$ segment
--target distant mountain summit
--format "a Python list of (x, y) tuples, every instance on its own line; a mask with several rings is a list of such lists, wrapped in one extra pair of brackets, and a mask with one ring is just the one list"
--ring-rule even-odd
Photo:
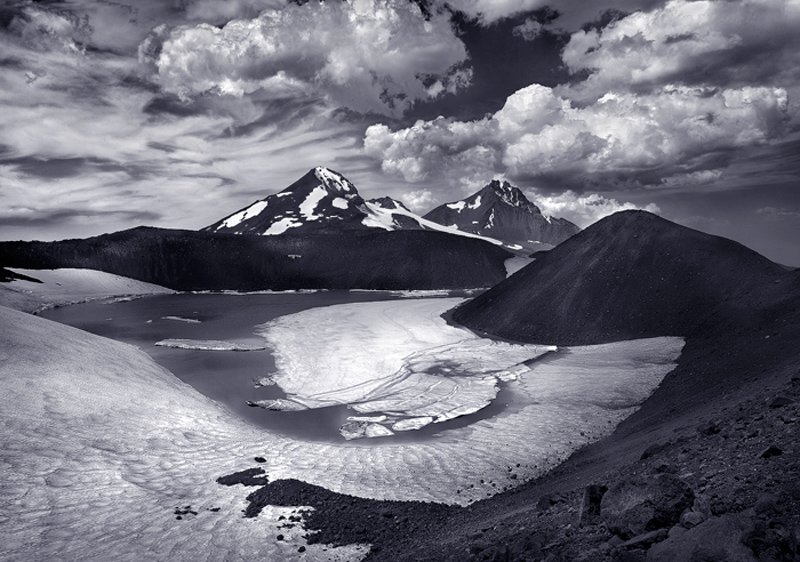
[(463, 231), (490, 237), (517, 244), (530, 249), (540, 249), (542, 245), (555, 246), (581, 230), (569, 220), (547, 216), (517, 188), (505, 181), (493, 180), (481, 190), (466, 199), (441, 205), (424, 216), (428, 220)]
[(388, 231), (407, 230), (431, 230), (464, 237), (478, 239), (516, 251), (523, 250), (522, 246), (497, 237), (479, 234), (467, 229), (450, 226), (421, 217), (410, 210), (402, 203), (390, 197), (384, 197), (368, 200), (363, 199), (354, 185), (341, 174), (325, 167), (316, 167), (282, 191), (265, 197), (201, 230), (211, 232), (271, 236), (287, 233), (296, 234), (305, 234), (380, 229)]
[(361, 197), (353, 184), (339, 173), (324, 167), (317, 167), (280, 192), (267, 196), (207, 227), (203, 230), (223, 233), (252, 234), (269, 236), (282, 234), (288, 231), (301, 232), (365, 228), (364, 221), (369, 213), (365, 200)]

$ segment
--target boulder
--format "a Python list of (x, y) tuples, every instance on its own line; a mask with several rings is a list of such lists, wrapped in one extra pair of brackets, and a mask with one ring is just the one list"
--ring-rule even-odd
[(693, 490), (684, 482), (672, 474), (665, 473), (654, 476), (638, 476), (623, 480), (611, 487), (602, 498), (601, 507), (601, 517), (610, 531), (626, 539), (657, 529), (671, 527), (678, 522), (683, 511), (692, 505), (694, 498)]
[(689, 529), (695, 527), (705, 521), (706, 517), (702, 513), (695, 511), (688, 511), (683, 513), (680, 519), (680, 523), (683, 528)]
[(749, 527), (749, 522), (736, 515), (725, 515), (721, 517), (714, 517), (695, 527), (675, 537), (671, 536), (664, 541), (652, 546), (647, 554), (646, 562), (755, 562), (756, 558), (751, 550), (742, 543), (742, 538)]
[(704, 435), (709, 436), (718, 434), (721, 430), (719, 426), (716, 422), (712, 421), (708, 421), (703, 423), (698, 426), (698, 432)]
[(657, 529), (632, 538), (622, 544), (623, 547), (631, 549), (647, 549), (652, 545), (667, 539), (669, 533), (667, 529)]
[(791, 404), (794, 402), (792, 399), (785, 396), (777, 396), (769, 402), (768, 406), (773, 409), (780, 408)]
[(760, 456), (761, 458), (768, 459), (773, 457), (782, 455), (783, 451), (778, 447), (774, 446), (770, 446), (761, 453)]
[(590, 525), (596, 523), (599, 518), (601, 511), (601, 501), (608, 488), (604, 485), (592, 484), (585, 488), (580, 510), (580, 518), (579, 523), (581, 526)]

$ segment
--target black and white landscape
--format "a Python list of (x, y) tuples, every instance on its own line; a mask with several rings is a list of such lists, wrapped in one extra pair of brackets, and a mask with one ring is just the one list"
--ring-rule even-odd
[(800, 4), (795, 0), (603, 0), (599, 2), (520, 0), (183, 1), (13, 0), (0, 7), (0, 560), (163, 560), (763, 562), (800, 561), (800, 104)]

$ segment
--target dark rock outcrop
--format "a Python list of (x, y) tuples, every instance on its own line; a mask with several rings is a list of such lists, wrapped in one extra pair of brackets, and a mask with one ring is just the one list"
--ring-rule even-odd
[(606, 485), (591, 484), (584, 489), (584, 493), (580, 509), (580, 514), (579, 525), (587, 525), (595, 523), (600, 517), (601, 511), (601, 502), (607, 490)]
[(610, 531), (626, 539), (651, 531), (670, 527), (678, 523), (684, 510), (691, 506), (694, 500), (693, 491), (687, 484), (672, 474), (661, 474), (655, 477), (645, 476), (632, 477), (621, 481), (610, 488), (602, 498), (600, 514)]
[(651, 547), (646, 558), (647, 562), (756, 562), (752, 550), (742, 543), (742, 539), (748, 528), (747, 520), (736, 515), (724, 515), (720, 517), (715, 517), (675, 537), (671, 537), (664, 541)]

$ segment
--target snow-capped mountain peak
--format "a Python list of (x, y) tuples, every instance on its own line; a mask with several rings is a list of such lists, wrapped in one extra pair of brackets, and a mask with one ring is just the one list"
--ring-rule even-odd
[(493, 180), (477, 194), (477, 199), (481, 198), (481, 192), (485, 195), (493, 195), (502, 202), (510, 206), (519, 208), (533, 214), (541, 214), (540, 209), (526, 197), (520, 189), (512, 185), (506, 181)]
[(320, 185), (331, 191), (353, 195), (357, 195), (357, 191), (354, 185), (341, 174), (335, 171), (325, 167), (318, 166), (311, 171), (320, 182)]
[(579, 231), (578, 227), (566, 220), (547, 216), (516, 187), (505, 181), (493, 180), (479, 191), (462, 200), (444, 204), (427, 214), (424, 218), (437, 223), (462, 230), (518, 244), (532, 250), (555, 245)]
[[(308, 233), (333, 232), (345, 230), (380, 229), (388, 231), (401, 230), (433, 230), (464, 237), (479, 239), (518, 251), (522, 246), (505, 244), (502, 240), (428, 220), (411, 211), (401, 202), (390, 197), (384, 197), (368, 200), (363, 199), (352, 182), (336, 171), (323, 167), (316, 167), (285, 189), (259, 200), (204, 229), (213, 232), (272, 236), (287, 233)], [(476, 208), (482, 204), (479, 196), (471, 205)]]
[(295, 229), (310, 230), (324, 230), (332, 228), (334, 224), (340, 228), (345, 225), (357, 223), (363, 215), (364, 202), (354, 185), (341, 174), (326, 167), (315, 167), (291, 185), (279, 192), (266, 197), (206, 228), (206, 230), (239, 234), (276, 235)]

